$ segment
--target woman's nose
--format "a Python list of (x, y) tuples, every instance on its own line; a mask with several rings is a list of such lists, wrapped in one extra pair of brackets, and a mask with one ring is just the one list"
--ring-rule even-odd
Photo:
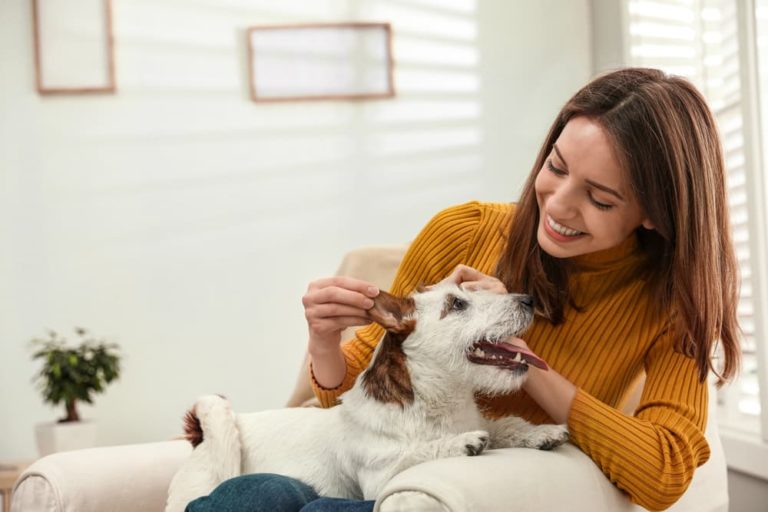
[(571, 187), (565, 184), (562, 184), (552, 191), (546, 202), (547, 209), (549, 213), (561, 219), (567, 218), (573, 215), (576, 211), (576, 200), (574, 192)]

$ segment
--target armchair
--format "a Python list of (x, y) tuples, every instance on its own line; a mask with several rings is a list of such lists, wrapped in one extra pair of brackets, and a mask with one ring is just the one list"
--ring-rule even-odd
[[(644, 510), (631, 503), (604, 475), (591, 459), (574, 446), (568, 444), (550, 452), (518, 448), (487, 451), (483, 456), (441, 459), (417, 465), (397, 475), (387, 484), (376, 502), (375, 512), (415, 511), (434, 512), (494, 512), (501, 509), (554, 511), (559, 510), (602, 512), (634, 512)], [(52, 454), (37, 461), (22, 474), (14, 488), (11, 509), (15, 512), (127, 512), (131, 511), (160, 512), (164, 509), (167, 488), (173, 475), (192, 450), (186, 441), (162, 442), (99, 448)], [(697, 470), (688, 491), (670, 510), (674, 512), (727, 512), (728, 504), (726, 465), (717, 429), (715, 400), (711, 400), (706, 434), (711, 450), (710, 460)], [(368, 280), (388, 289), (405, 247), (394, 246), (358, 249), (346, 255), (338, 273)], [(294, 406), (312, 401), (305, 360), (288, 404)], [(628, 404), (627, 410), (632, 410), (635, 404)]]

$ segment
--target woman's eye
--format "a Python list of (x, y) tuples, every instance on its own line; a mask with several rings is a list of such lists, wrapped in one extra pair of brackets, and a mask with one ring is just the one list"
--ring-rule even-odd
[(590, 201), (599, 209), (603, 210), (607, 210), (613, 208), (613, 205), (609, 204), (602, 203), (596, 200), (590, 195)]
[(451, 306), (453, 310), (462, 310), (466, 309), (467, 305), (466, 301), (460, 298), (454, 298), (454, 299)]
[(565, 175), (567, 173), (564, 171), (554, 166), (550, 158), (549, 157), (546, 161), (546, 166), (548, 170), (555, 174), (559, 176)]

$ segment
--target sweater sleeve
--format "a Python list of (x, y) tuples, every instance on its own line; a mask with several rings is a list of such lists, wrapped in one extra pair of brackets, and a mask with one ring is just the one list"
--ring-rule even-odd
[[(398, 269), (390, 292), (397, 296), (407, 296), (421, 284), (427, 285), (435, 283), (448, 275), (460, 263), (464, 262), (472, 239), (480, 221), (482, 212), (479, 202), (471, 202), (443, 210), (433, 217), (410, 245)], [(352, 387), (358, 375), (367, 367), (376, 346), (385, 331), (380, 326), (373, 323), (356, 331), (355, 337), (341, 344), (347, 367), (345, 378), (338, 387), (332, 389), (322, 388), (312, 376), (311, 380), (314, 392), (323, 407), (330, 407), (336, 404), (339, 396)]]
[(707, 461), (710, 454), (709, 447), (704, 435), (707, 413), (708, 390), (706, 384), (699, 381), (695, 361), (673, 350), (675, 337), (666, 329), (657, 338), (645, 357), (646, 381), (640, 403), (633, 416), (628, 416), (579, 389), (574, 400), (568, 422), (572, 441), (594, 460), (610, 480), (619, 488), (627, 493), (632, 501), (650, 510), (665, 510), (681, 497), (691, 481), (695, 468)]

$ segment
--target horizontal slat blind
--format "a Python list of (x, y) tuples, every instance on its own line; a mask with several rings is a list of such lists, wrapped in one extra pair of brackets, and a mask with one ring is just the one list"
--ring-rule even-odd
[[(729, 202), (733, 237), (741, 272), (741, 293), (738, 308), (739, 321), (743, 330), (743, 370), (739, 380), (718, 397), (728, 409), (728, 416), (756, 418), (760, 413), (755, 347), (756, 343), (753, 300), (752, 263), (749, 247), (749, 219), (747, 203), (743, 125), (741, 111), (742, 107), (735, 0), (628, 0), (628, 44), (629, 65), (654, 67), (689, 79), (703, 92), (716, 117), (722, 138), (726, 160)], [(750, 421), (748, 429), (758, 429), (758, 421)]]

